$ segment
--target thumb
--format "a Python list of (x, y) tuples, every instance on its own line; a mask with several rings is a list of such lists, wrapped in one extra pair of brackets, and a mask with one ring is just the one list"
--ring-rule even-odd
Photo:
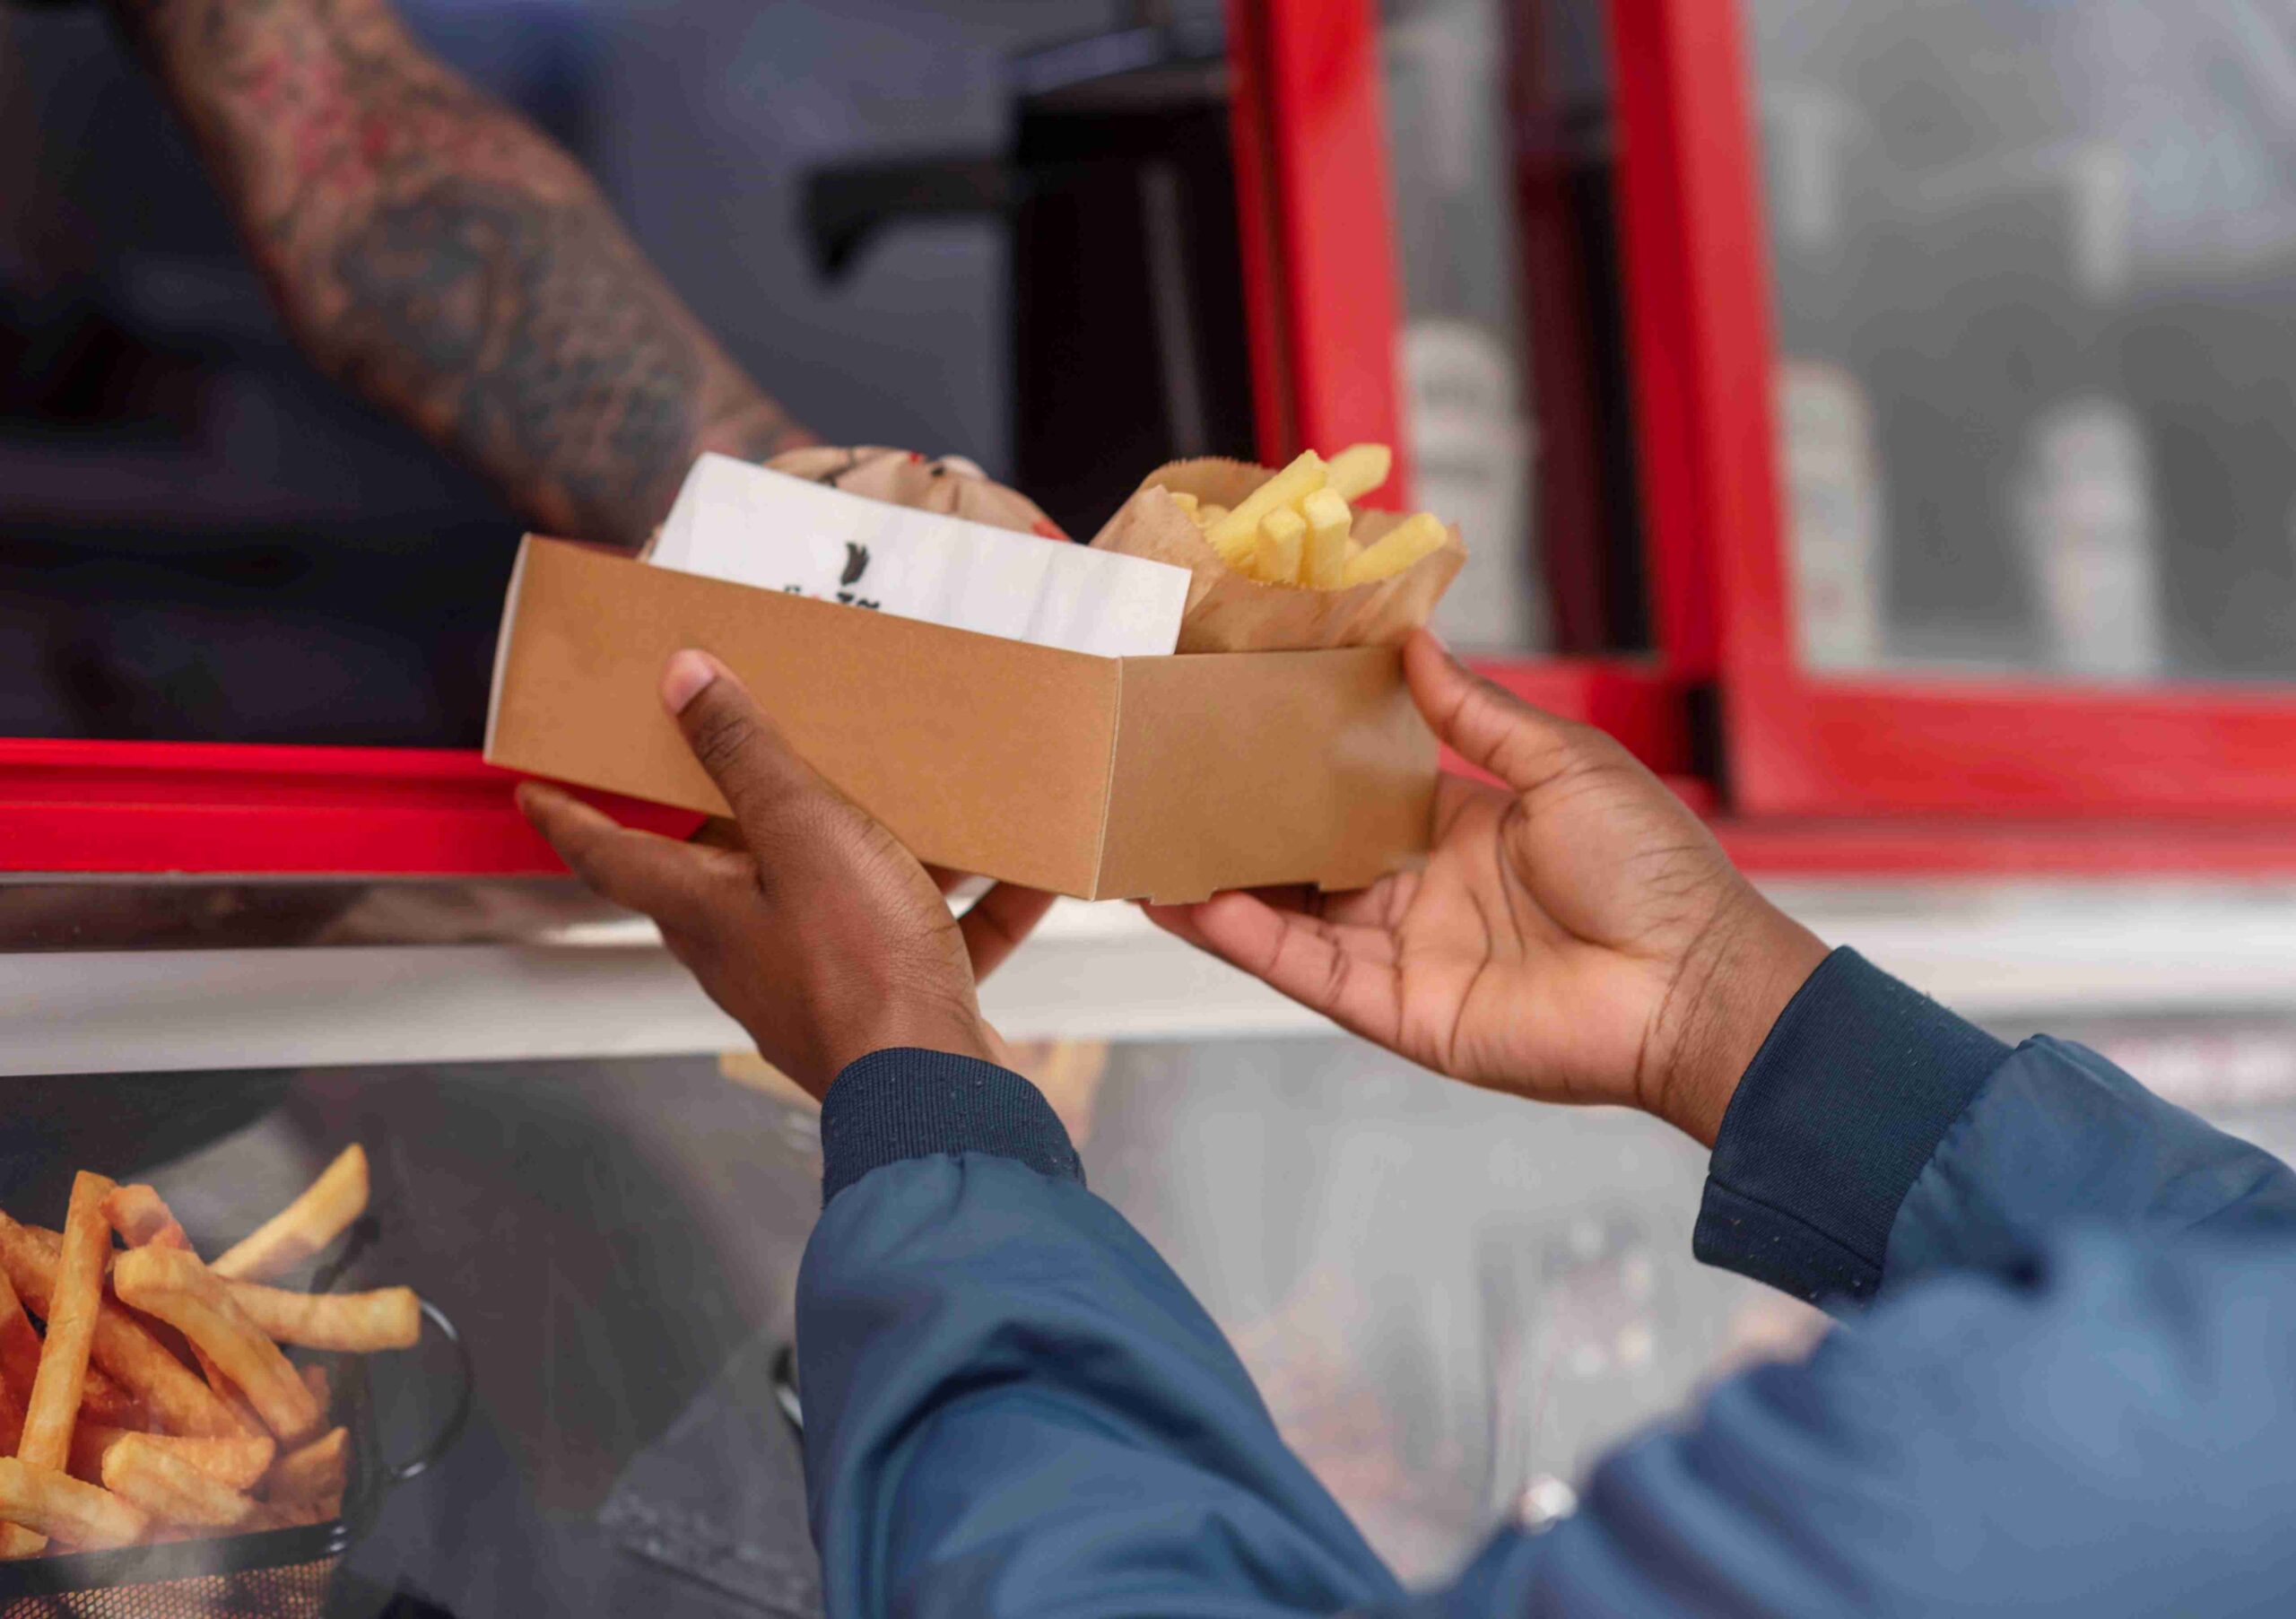
[(1537, 709), (1466, 668), (1431, 633), (1421, 629), (1405, 644), (1403, 666), (1414, 704), (1439, 739), (1467, 762), (1498, 778), (1517, 792), (1526, 792), (1553, 778), (1578, 748), (1582, 727)]
[(711, 656), (690, 649), (675, 653), (665, 666), (661, 696), (680, 726), (693, 753), (726, 798), (751, 850), (757, 853), (791, 805), (828, 790), (828, 784), (790, 748), (736, 676)]

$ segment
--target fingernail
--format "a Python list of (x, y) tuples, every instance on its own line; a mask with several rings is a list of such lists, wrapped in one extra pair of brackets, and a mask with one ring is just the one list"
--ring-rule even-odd
[(718, 669), (712, 661), (700, 652), (683, 650), (672, 656), (665, 667), (662, 686), (663, 701), (673, 714), (680, 713), (717, 678)]

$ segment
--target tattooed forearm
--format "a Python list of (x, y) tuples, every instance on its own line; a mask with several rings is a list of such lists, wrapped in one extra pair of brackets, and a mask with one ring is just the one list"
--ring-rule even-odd
[(598, 209), (543, 202), (498, 185), (448, 177), (377, 207), (335, 243), (330, 269), (345, 293), (344, 310), (324, 339), (327, 354), (346, 379), (374, 398), (417, 402), (424, 423), (515, 488), (549, 489), (589, 532), (630, 537), (658, 519), (695, 450), (703, 368), (695, 346), (654, 299), (632, 295), (627, 254)]
[(559, 533), (633, 544), (661, 518), (693, 456), (707, 448), (761, 458), (810, 440), (725, 356), (630, 241), (591, 183), (560, 149), (422, 52), (381, 0), (117, 0), (121, 13), (194, 130), (301, 346), (322, 366), (489, 476), (533, 523)]

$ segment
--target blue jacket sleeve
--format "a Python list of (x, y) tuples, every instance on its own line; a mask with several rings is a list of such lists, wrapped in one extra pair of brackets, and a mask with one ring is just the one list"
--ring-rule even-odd
[(2041, 1036), (2013, 1050), (1844, 949), (1829, 957), (1785, 1010), (1734, 1096), (1717, 1142), (1693, 1245), (1698, 1256), (1840, 1312), (1944, 1270), (2019, 1266), (2043, 1236), (2077, 1223), (2110, 1225), (2140, 1240), (2187, 1231), (2286, 1230), (2296, 1223), (2296, 1178), (2275, 1158), (2160, 1100), (2092, 1051)]
[(1114, 1212), (1089, 1196), (1049, 1108), (1015, 1075), (956, 1058), (881, 1053), (840, 1077), (823, 1112), (828, 1206), (800, 1277), (799, 1322), (812, 1513), (833, 1615), (1648, 1615), (2021, 1613), (2075, 1615), (2296, 1612), (2296, 1187), (2277, 1162), (2161, 1103), (2089, 1052), (2040, 1040), (2013, 1052), (1842, 952), (1805, 987), (1739, 1088), (1718, 1144), (1696, 1243), (1702, 1256), (1839, 1309), (1852, 1319), (1801, 1364), (1764, 1368), (1723, 1382), (1685, 1422), (1622, 1447), (1595, 1471), (1577, 1515), (1539, 1536), (1503, 1533), (1447, 1589), (1406, 1598), (1326, 1495), (1283, 1446), (1238, 1362), (1180, 1284)]
[(1087, 1191), (1060, 1123), (1028, 1082), (992, 1065), (929, 1052), (892, 1050), (855, 1063), (831, 1086), (822, 1116), (827, 1205), (800, 1272), (797, 1321), (810, 1511), (832, 1615), (1258, 1615), (1327, 1614), (1399, 1601), (1402, 1591), (1342, 1511), (1282, 1441), (1240, 1362), (1188, 1291), (1120, 1215)]

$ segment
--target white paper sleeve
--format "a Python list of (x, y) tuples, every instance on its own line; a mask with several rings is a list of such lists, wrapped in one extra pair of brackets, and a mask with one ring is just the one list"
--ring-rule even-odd
[(878, 501), (716, 454), (706, 454), (691, 470), (649, 557), (658, 566), (1050, 647), (1109, 657), (1168, 655), (1177, 645), (1191, 577), (1182, 569), (1068, 543), (1022, 535), (950, 516)]

